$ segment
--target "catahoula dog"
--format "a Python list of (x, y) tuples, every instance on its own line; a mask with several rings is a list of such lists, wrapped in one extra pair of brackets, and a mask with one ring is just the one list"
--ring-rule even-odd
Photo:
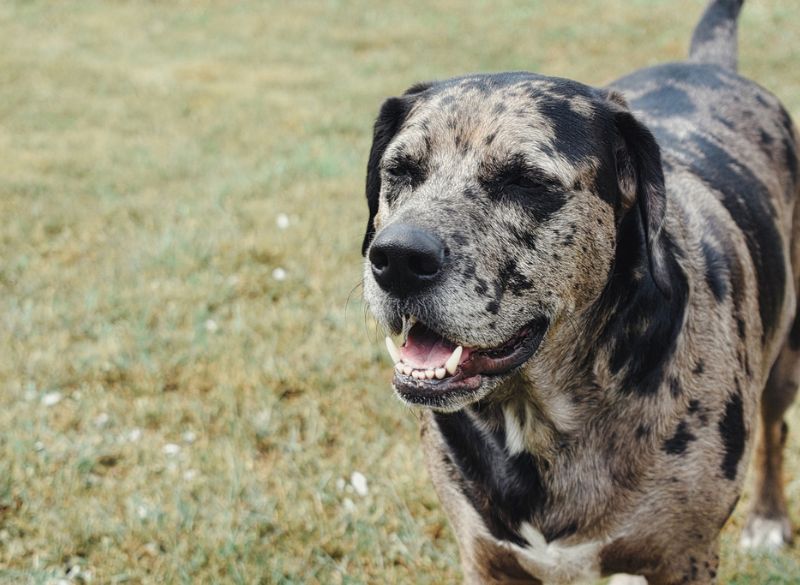
[(798, 134), (786, 110), (770, 92), (737, 74), (736, 25), (741, 1), (714, 0), (694, 32), (688, 60), (639, 70), (603, 88), (524, 72), (472, 75), (418, 85), (384, 103), (376, 121), (367, 172), (368, 225), (364, 242), (364, 297), (376, 320), (401, 337), (400, 348), (388, 338), (396, 395), (420, 411), (422, 442), (432, 480), (458, 540), (466, 583), (581, 583), (614, 573), (637, 575), (652, 585), (709, 584), (716, 582), (719, 532), (737, 504), (753, 443), (757, 443), (757, 488), (742, 543), (777, 547), (792, 537), (782, 490), (782, 448), (787, 430), (782, 416), (795, 395), (800, 373), (800, 320), (795, 319), (800, 272)]

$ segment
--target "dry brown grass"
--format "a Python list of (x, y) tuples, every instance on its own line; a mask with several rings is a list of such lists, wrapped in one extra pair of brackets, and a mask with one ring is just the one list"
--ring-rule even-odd
[[(361, 187), (372, 119), (382, 98), (421, 80), (478, 70), (528, 69), (600, 84), (635, 67), (682, 56), (701, 6), (688, 0), (563, 2), (521, 1), (376, 4), (362, 0), (320, 2), (160, 3), (87, 1), (79, 3), (4, 2), (0, 13), (0, 408), (0, 581), (41, 583), (88, 574), (98, 583), (447, 583), (459, 579), (456, 547), (421, 465), (414, 416), (393, 399), (388, 387), (389, 372), (373, 325), (364, 318), (359, 293), (361, 235), (366, 214)], [(800, 42), (795, 38), (800, 6), (772, 0), (748, 3), (743, 20), (743, 70), (777, 92), (795, 114), (800, 114)], [(723, 583), (800, 583), (800, 554), (794, 549), (772, 558), (738, 555), (734, 546), (741, 510), (725, 533)], [(369, 479), (369, 495), (354, 494), (348, 480), (356, 469)], [(789, 483), (793, 517), (800, 524), (800, 478)], [(797, 437), (790, 441), (795, 471), (800, 467)], [(279, 213), (289, 216), (286, 230), (275, 224)]]

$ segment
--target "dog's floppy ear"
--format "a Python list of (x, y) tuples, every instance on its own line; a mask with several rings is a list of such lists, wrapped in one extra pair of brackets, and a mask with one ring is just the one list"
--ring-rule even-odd
[(386, 100), (381, 107), (379, 114), (374, 125), (372, 144), (367, 165), (366, 186), (366, 195), (369, 211), (369, 216), (365, 235), (362, 245), (362, 255), (366, 254), (367, 249), (375, 234), (374, 218), (378, 210), (381, 186), (380, 169), (380, 162), (387, 147), (402, 125), (411, 107), (413, 100), (413, 96), (423, 92), (430, 87), (431, 83), (421, 83), (413, 86), (400, 97), (393, 97)]
[(635, 118), (621, 95), (612, 91), (607, 96), (611, 104), (614, 120), (621, 142), (615, 153), (617, 173), (623, 207), (632, 212), (639, 213), (644, 231), (650, 271), (654, 282), (665, 297), (670, 298), (671, 294), (670, 274), (666, 262), (667, 249), (663, 229), (666, 210), (666, 192), (659, 146), (650, 130)]

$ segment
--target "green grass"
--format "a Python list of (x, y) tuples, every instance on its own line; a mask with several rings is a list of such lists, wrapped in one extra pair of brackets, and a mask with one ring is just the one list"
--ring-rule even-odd
[[(450, 583), (460, 579), (456, 546), (422, 466), (414, 415), (392, 398), (380, 337), (360, 302), (360, 243), (366, 218), (363, 174), (373, 118), (382, 99), (418, 81), (478, 70), (529, 69), (601, 84), (634, 68), (682, 56), (701, 3), (671, 0), (436, 2), (301, 1), (297, 2), (163, 3), (89, 1), (77, 3), (3, 2), (0, 6), (0, 534), (0, 582), (49, 583), (77, 565), (97, 583)], [(742, 70), (776, 92), (796, 116), (800, 115), (800, 43), (795, 35), (800, 6), (764, 0), (747, 4), (743, 19)], [(744, 505), (724, 532), (722, 583), (800, 584), (800, 551), (793, 549), (772, 558), (738, 554), (735, 545)], [(800, 525), (800, 438), (791, 437), (793, 479), (788, 486), (794, 520)], [(354, 494), (348, 480), (356, 469), (368, 477), (369, 495)], [(278, 214), (288, 215), (289, 228), (277, 229)]]

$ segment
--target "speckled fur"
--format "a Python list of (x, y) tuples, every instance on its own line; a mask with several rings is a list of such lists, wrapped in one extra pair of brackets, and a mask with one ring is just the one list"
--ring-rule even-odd
[[(365, 298), (379, 322), (397, 332), (403, 314), (413, 314), (452, 341), (479, 349), (501, 345), (533, 318), (545, 316), (550, 326), (536, 354), (516, 373), (486, 382), (476, 401), (435, 403), (420, 411), (423, 444), (431, 477), (458, 539), (466, 582), (568, 584), (618, 572), (645, 576), (651, 585), (716, 583), (718, 534), (737, 503), (762, 412), (757, 494), (749, 529), (765, 518), (777, 521), (790, 538), (781, 483), (782, 417), (797, 388), (800, 327), (793, 328), (800, 275), (798, 136), (788, 115), (773, 94), (734, 73), (736, 60), (724, 46), (705, 46), (702, 31), (694, 33), (692, 60), (639, 71), (604, 88), (525, 73), (469, 76), (415, 87), (384, 105), (378, 120), (368, 174), (369, 223), (364, 251), (375, 233), (397, 221), (432, 231), (446, 244), (446, 271), (438, 285), (416, 296), (398, 300), (378, 287), (365, 263)], [(535, 176), (522, 190), (499, 183), (519, 166)], [(716, 43), (728, 31), (736, 26), (717, 26), (707, 37)], [(734, 19), (739, 3), (718, 1), (708, 11), (729, 8)]]

